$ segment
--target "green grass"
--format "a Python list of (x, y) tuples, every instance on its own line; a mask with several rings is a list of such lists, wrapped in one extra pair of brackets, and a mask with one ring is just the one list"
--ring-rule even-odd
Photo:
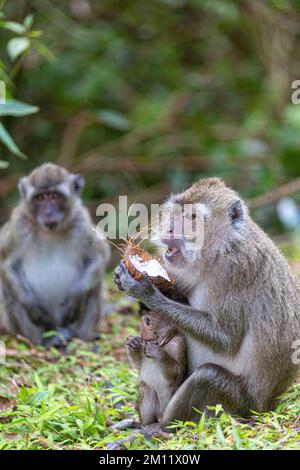
[(300, 383), (294, 385), (283, 397), (275, 412), (258, 415), (246, 422), (238, 421), (223, 412), (220, 417), (207, 419), (204, 414), (199, 424), (188, 423), (180, 424), (176, 433), (157, 437), (147, 438), (138, 432), (130, 430), (123, 431), (113, 430), (110, 426), (127, 417), (137, 417), (134, 408), (136, 397), (136, 373), (130, 370), (124, 351), (124, 341), (127, 335), (136, 332), (138, 320), (134, 312), (135, 308), (111, 287), (106, 296), (115, 303), (115, 310), (120, 311), (109, 315), (103, 326), (101, 339), (93, 343), (86, 344), (76, 340), (70, 344), (68, 354), (64, 355), (55, 350), (46, 351), (42, 348), (33, 348), (23, 340), (4, 338), (7, 349), (6, 363), (0, 367), (0, 449), (105, 449), (107, 444), (116, 441), (125, 440), (124, 446), (131, 449), (300, 449)]

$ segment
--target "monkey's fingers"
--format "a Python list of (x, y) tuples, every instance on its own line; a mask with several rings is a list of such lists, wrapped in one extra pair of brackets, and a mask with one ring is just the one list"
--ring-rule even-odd
[(137, 347), (141, 347), (143, 342), (142, 338), (138, 337), (135, 337), (133, 341), (134, 343)]
[(133, 351), (137, 351), (137, 350), (141, 349), (142, 345), (142, 338), (138, 337), (131, 337), (129, 341), (126, 342), (126, 346)]
[(126, 345), (130, 345), (135, 343), (135, 338), (137, 338), (133, 336), (129, 336), (126, 341)]
[(124, 260), (121, 260), (121, 261), (118, 267), (120, 268), (120, 274), (130, 275), (130, 274), (125, 264)]
[(119, 264), (115, 269), (114, 272), (115, 276), (119, 276), (121, 273), (121, 268)]
[(152, 358), (156, 356), (159, 350), (159, 346), (156, 345), (152, 343), (148, 343), (145, 348), (145, 353), (146, 357)]
[(155, 286), (151, 280), (147, 272), (143, 272), (143, 277), (141, 282), (143, 286), (143, 288), (149, 291), (150, 292), (154, 292), (156, 288), (155, 287)]
[(126, 343), (131, 341), (134, 337), (135, 339), (135, 336), (131, 335), (129, 335), (126, 339)]
[(114, 282), (120, 290), (124, 291), (124, 289), (122, 285), (120, 280), (120, 276), (122, 272), (120, 266), (117, 266), (114, 271)]

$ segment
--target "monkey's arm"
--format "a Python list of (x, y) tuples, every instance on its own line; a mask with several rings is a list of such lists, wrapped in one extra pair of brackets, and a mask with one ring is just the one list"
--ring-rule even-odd
[[(23, 271), (22, 264), (22, 260), (20, 256), (16, 255), (17, 249), (22, 243), (22, 237), (25, 239), (26, 235), (26, 221), (20, 220), (23, 224), (21, 228), (15, 223), (16, 209), (12, 216), (12, 220), (4, 225), (0, 232), (0, 246), (1, 272), (2, 281), (14, 294), (16, 299), (25, 307), (33, 307), (38, 304), (38, 297), (29, 284)], [(22, 236), (21, 237), (16, 235), (20, 232)]]
[(46, 310), (41, 306), (37, 295), (29, 284), (23, 271), (21, 260), (11, 260), (9, 263), (5, 263), (3, 267), (2, 278), (3, 285), (13, 293), (14, 300), (18, 302), (26, 309), (28, 316), (33, 323), (50, 327), (47, 322), (48, 315)]
[(4, 308), (2, 313), (3, 313), (4, 326), (9, 334), (14, 335), (21, 334), (31, 339), (34, 343), (38, 344), (42, 344), (43, 340), (42, 336), (43, 332), (43, 327), (38, 323), (33, 322), (29, 316), (26, 308), (20, 303), (16, 299), (15, 293), (11, 289), (10, 287), (3, 283), (2, 286), (2, 291), (5, 296)]
[[(110, 253), (109, 247), (106, 241), (97, 238), (92, 231), (90, 235), (87, 239), (84, 251), (85, 257), (82, 261), (82, 267), (78, 271), (78, 276), (74, 281), (69, 292), (66, 293), (66, 298), (62, 305), (66, 309), (74, 307), (71, 304), (77, 305), (81, 298), (93, 290), (101, 285), (105, 269)], [(82, 233), (82, 238), (86, 237), (86, 233)]]
[(14, 244), (14, 236), (10, 223), (7, 223), (1, 228), (0, 233), (0, 260), (4, 262), (7, 256), (11, 251), (12, 248)]
[[(92, 296), (98, 297), (98, 313), (99, 315), (100, 299), (102, 288), (102, 279), (104, 275), (105, 261), (102, 256), (97, 253), (93, 253), (87, 257), (84, 261), (82, 269), (78, 271), (78, 276), (71, 285), (69, 290), (66, 294), (65, 298), (61, 305), (61, 314), (65, 319), (65, 323), (76, 322), (77, 326), (90, 321), (94, 323), (93, 315), (89, 315), (88, 311), (82, 312), (83, 308), (78, 308), (82, 303), (85, 304), (85, 310), (91, 305), (91, 310), (95, 311), (94, 306), (95, 302), (87, 302), (87, 299)], [(90, 326), (86, 324), (85, 327)]]
[(148, 343), (145, 348), (145, 356), (154, 359), (157, 363), (161, 372), (167, 381), (178, 382), (183, 380), (185, 374), (186, 368), (186, 352), (185, 345), (182, 338), (176, 335), (166, 346), (160, 346), (154, 343)]
[(141, 337), (129, 336), (126, 341), (125, 346), (128, 358), (132, 366), (140, 370), (142, 362), (143, 356), (143, 341)]
[(90, 290), (92, 290), (99, 282), (102, 278), (103, 274), (103, 269), (102, 258), (98, 256), (93, 257), (86, 258), (84, 265), (84, 269), (80, 273), (80, 277), (74, 282), (72, 290), (74, 291), (74, 296), (80, 297)]
[(63, 326), (68, 330), (70, 335), (78, 337), (84, 340), (90, 340), (96, 338), (101, 314), (102, 296), (102, 290), (104, 273), (109, 254), (106, 244), (103, 240), (99, 240), (94, 237), (88, 237), (84, 249), (85, 257), (82, 261), (81, 267), (77, 270), (77, 276), (67, 292), (64, 300), (60, 306), (60, 315), (63, 320)]
[(221, 323), (218, 315), (213, 315), (210, 313), (197, 310), (189, 306), (171, 300), (164, 296), (151, 282), (145, 274), (141, 281), (136, 281), (130, 274), (122, 261), (119, 266), (115, 271), (115, 283), (129, 294), (146, 304), (151, 309), (164, 315), (174, 322), (178, 329), (199, 340), (210, 347), (217, 352), (222, 352), (233, 353), (238, 350), (244, 334), (242, 321), (236, 322), (228, 316), (226, 316), (226, 322)]

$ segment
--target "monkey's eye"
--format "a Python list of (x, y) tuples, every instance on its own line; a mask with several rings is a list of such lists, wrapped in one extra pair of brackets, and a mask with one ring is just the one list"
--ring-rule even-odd
[(42, 194), (39, 194), (35, 195), (33, 199), (36, 201), (40, 202), (44, 200), (44, 194), (40, 193)]
[(195, 220), (197, 216), (196, 212), (189, 213), (189, 212), (185, 214), (185, 217), (189, 220)]
[(145, 317), (144, 322), (147, 326), (150, 326), (151, 325), (151, 321), (149, 317)]

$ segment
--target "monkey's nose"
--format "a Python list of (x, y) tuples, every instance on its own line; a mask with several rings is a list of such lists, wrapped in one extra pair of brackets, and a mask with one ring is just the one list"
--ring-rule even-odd
[(165, 236), (162, 239), (161, 237), (161, 241), (164, 245), (165, 243), (169, 248), (174, 247), (179, 248), (182, 242), (182, 238), (176, 237), (175, 237), (173, 233), (172, 234)]
[(161, 238), (161, 241), (162, 243), (167, 245), (168, 246), (172, 245), (174, 241), (174, 236), (170, 237), (164, 236), (166, 237)]

